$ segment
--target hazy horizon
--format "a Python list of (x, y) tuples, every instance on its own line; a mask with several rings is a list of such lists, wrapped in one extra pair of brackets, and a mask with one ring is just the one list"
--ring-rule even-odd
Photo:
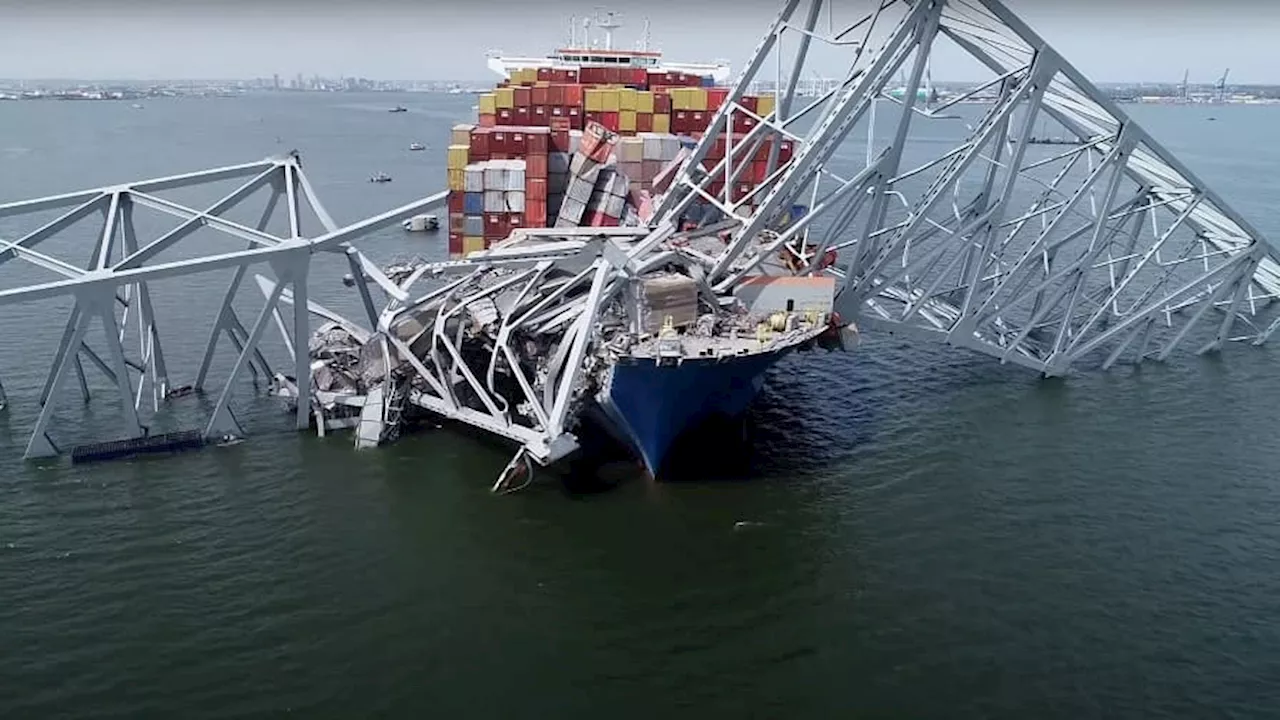
[[(432, 4), (387, 0), (357, 4), (332, 0), (194, 0), (176, 1), (0, 0), (8, 37), (0, 47), (0, 75), (17, 80), (105, 80), (244, 79), (279, 75), (283, 82), (297, 75), (356, 76), (393, 81), (490, 80), (483, 54), (488, 50), (541, 55), (567, 39), (569, 17), (591, 14), (597, 5), (583, 1), (533, 5), (508, 2), (464, 3), (454, 0)], [(1280, 55), (1273, 40), (1280, 28), (1280, 7), (1247, 0), (1224, 0), (1209, 6), (1184, 3), (1079, 1), (1067, 5), (1053, 0), (1011, 0), (1006, 3), (1085, 74), (1099, 82), (1180, 82), (1186, 69), (1195, 83), (1212, 84), (1230, 67), (1230, 84), (1280, 84)], [(737, 71), (778, 11), (779, 3), (754, 0), (683, 5), (672, 0), (647, 0), (641, 13), (625, 5), (604, 6), (622, 12), (626, 26), (616, 34), (618, 45), (630, 47), (640, 38), (645, 17), (651, 21), (653, 45), (675, 61), (729, 60)], [(963, 81), (978, 76), (957, 52), (952, 66), (946, 53), (935, 56), (933, 75), (939, 81)]]

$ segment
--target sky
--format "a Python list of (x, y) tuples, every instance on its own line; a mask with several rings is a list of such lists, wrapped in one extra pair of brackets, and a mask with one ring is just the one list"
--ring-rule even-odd
[[(591, 14), (601, 3), (562, 0), (85, 0), (0, 0), (0, 77), (106, 79), (236, 78), (306, 75), (359, 76), (390, 80), (492, 80), (484, 65), (485, 50), (542, 55), (567, 38), (568, 17)], [(1007, 4), (1086, 75), (1099, 82), (1151, 81), (1177, 83), (1188, 69), (1193, 82), (1211, 83), (1230, 67), (1230, 83), (1280, 83), (1280, 3), (1260, 0), (1005, 0)], [(646, 0), (642, 3), (602, 5), (621, 12), (627, 25), (616, 37), (628, 46), (639, 38), (644, 18), (650, 19), (653, 42), (671, 59), (694, 61), (726, 59), (739, 69), (781, 6), (770, 0)], [(974, 79), (969, 65), (938, 55), (932, 73), (938, 81)], [(845, 0), (852, 9), (868, 8), (871, 0)]]

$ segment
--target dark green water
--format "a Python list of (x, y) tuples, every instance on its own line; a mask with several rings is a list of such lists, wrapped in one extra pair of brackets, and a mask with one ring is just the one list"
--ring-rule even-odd
[[(801, 355), (777, 369), (754, 411), (754, 445), (705, 449), (746, 459), (750, 472), (658, 486), (630, 479), (609, 493), (574, 496), (549, 477), (521, 494), (496, 498), (486, 491), (507, 453), (448, 431), (427, 432), (374, 452), (356, 453), (344, 433), (321, 440), (292, 432), (271, 403), (255, 401), (248, 383), (236, 406), (254, 437), (243, 445), (170, 459), (79, 468), (20, 460), (67, 304), (45, 303), (0, 312), (0, 373), (14, 405), (0, 416), (0, 718), (438, 717), (1268, 717), (1280, 706), (1280, 529), (1279, 450), (1280, 392), (1274, 349), (1232, 348), (1222, 355), (1047, 382), (979, 357), (870, 337), (858, 355)], [(149, 102), (143, 112), (115, 103), (0, 103), (0, 201), (236, 162), (298, 147), (310, 176), (341, 223), (439, 188), (448, 125), (471, 105), (466, 98), (295, 96)], [(1135, 108), (1135, 113), (1273, 238), (1276, 150), (1269, 137), (1280, 108), (1215, 108), (1216, 124), (1192, 108)], [(190, 382), (225, 275), (158, 289), (174, 382)], [(69, 392), (60, 402), (56, 437), (67, 443), (110, 427), (116, 409), (104, 391), (86, 408)], [(343, 310), (352, 304), (336, 265), (316, 269), (317, 301)], [(377, 257), (437, 250), (394, 229), (365, 246)], [(199, 417), (200, 399), (179, 401), (176, 421)], [(364, 182), (380, 169), (396, 177), (385, 187)], [(432, 146), (425, 154), (404, 151), (416, 139)], [(261, 298), (245, 291), (246, 318)], [(386, 114), (397, 101), (415, 112)]]

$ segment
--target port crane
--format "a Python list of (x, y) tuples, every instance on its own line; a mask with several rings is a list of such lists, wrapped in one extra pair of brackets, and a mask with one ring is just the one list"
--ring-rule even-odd
[[(361, 237), (444, 204), (444, 192), (343, 227), (334, 222), (309, 186), (298, 155), (0, 205), (0, 220), (58, 213), (0, 244), (0, 263), (21, 261), (54, 275), (49, 281), (0, 287), (0, 306), (67, 298), (74, 302), (40, 397), (27, 457), (53, 455), (52, 407), (62, 389), (92, 366), (111, 378), (123, 401), (123, 433), (141, 435), (145, 417), (166, 401), (174, 368), (166, 364), (149, 299), (151, 283), (234, 269), (194, 381), (217, 392), (204, 429), (208, 435), (240, 431), (230, 400), (247, 375), (274, 376), (263, 345), (270, 325), (280, 330), (297, 399), (296, 425), (305, 429), (315, 409), (310, 342), (317, 318), (356, 337), (382, 337), (366, 368), (373, 374), (405, 340), (380, 334), (388, 319), (435, 296), (450, 299), (412, 341), (433, 347), (433, 367), (414, 367), (432, 390), (407, 399), (443, 416), (486, 430), (521, 447), (513, 463), (552, 463), (575, 445), (571, 421), (573, 390), (603, 355), (592, 322), (627, 275), (675, 258), (697, 269), (701, 293), (726, 298), (745, 277), (764, 268), (835, 278), (839, 315), (861, 328), (983, 354), (1046, 376), (1172, 358), (1178, 351), (1213, 352), (1230, 342), (1265, 343), (1280, 325), (1280, 273), (1275, 244), (999, 0), (920, 0), (865, 4), (823, 0), (784, 0), (704, 135), (688, 153), (649, 223), (630, 228), (535, 231), (511, 245), (473, 253), (464, 260), (419, 265), (399, 274), (380, 268), (359, 250)], [(522, 321), (556, 329), (559, 349), (550, 368), (522, 380), (521, 391), (539, 423), (520, 427), (453, 350), (454, 318), (484, 306), (496, 285), (521, 287)], [(974, 59), (987, 75), (925, 113), (917, 99), (935, 46), (944, 41)], [(361, 311), (349, 319), (313, 301), (312, 264), (328, 258), (350, 268)], [(845, 52), (848, 70), (812, 99), (798, 92), (815, 43)], [(694, 204), (712, 206), (722, 219), (703, 233), (719, 245), (695, 253), (675, 227)], [(167, 261), (162, 253), (199, 232), (229, 236), (246, 245), (235, 252), (200, 252)], [(89, 218), (104, 218), (81, 251), (60, 258), (40, 247), (46, 240)], [(905, 78), (900, 108), (883, 134), (868, 126), (870, 113), (900, 72)], [(242, 184), (208, 205), (194, 206), (163, 196), (167, 191), (229, 180)], [(762, 151), (768, 180), (745, 198), (729, 193), (733, 179)], [(241, 323), (235, 302), (250, 268), (265, 298), (251, 324)], [(779, 88), (775, 110), (762, 117), (743, 105), (743, 94), (756, 81)], [(956, 141), (939, 142), (931, 113), (962, 112), (972, 121)], [(144, 241), (133, 216), (145, 210), (176, 218), (178, 227)], [(1044, 122), (1080, 143), (1064, 149), (1033, 147), (1026, 140)], [(213, 349), (225, 340), (234, 349), (234, 364), (218, 386), (212, 378)], [(251, 195), (267, 194), (260, 221), (229, 219)], [(504, 334), (490, 350), (492, 367), (518, 350)], [(795, 142), (795, 156), (780, 163), (778, 141)], [(727, 131), (748, 117), (752, 128), (742, 134)], [(790, 211), (801, 202), (809, 210), (797, 219)], [(90, 326), (104, 330), (90, 346)]]

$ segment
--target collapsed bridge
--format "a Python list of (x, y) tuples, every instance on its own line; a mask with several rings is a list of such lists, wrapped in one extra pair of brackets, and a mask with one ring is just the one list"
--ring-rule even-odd
[[(506, 242), (458, 260), (380, 269), (351, 244), (360, 237), (442, 204), (442, 193), (346, 227), (337, 227), (311, 190), (297, 155), (0, 206), (0, 219), (70, 209), (24, 234), (0, 241), (0, 263), (20, 259), (58, 278), (0, 290), (0, 305), (71, 296), (75, 303), (40, 397), (41, 411), (26, 450), (30, 458), (59, 452), (49, 433), (53, 401), (86, 359), (113, 379), (123, 401), (123, 436), (142, 435), (143, 387), (149, 387), (153, 413), (172, 390), (149, 295), (149, 282), (235, 268), (192, 385), (202, 389), (219, 337), (236, 347), (236, 359), (202, 430), (207, 436), (242, 433), (228, 403), (245, 371), (274, 378), (276, 392), (295, 401), (297, 427), (355, 427), (358, 444), (373, 445), (394, 437), (402, 414), (412, 408), (470, 424), (512, 441), (519, 449), (499, 486), (530, 463), (552, 463), (576, 449), (576, 423), (593, 413), (657, 473), (674, 429), (696, 421), (705, 406), (732, 413), (746, 407), (770, 365), (786, 353), (814, 346), (851, 347), (857, 328), (947, 343), (1053, 376), (1078, 368), (1167, 359), (1181, 347), (1207, 353), (1229, 341), (1266, 342), (1280, 322), (1274, 301), (1280, 284), (1274, 248), (1256, 229), (999, 2), (987, 0), (886, 1), (865, 12), (834, 1), (786, 1), (703, 136), (686, 151), (647, 215), (622, 228), (517, 229)], [(363, 313), (348, 319), (310, 301), (311, 259), (327, 255), (346, 264)], [(965, 91), (923, 93), (932, 56), (968, 58), (988, 76)], [(44, 254), (40, 244), (93, 215), (104, 218), (87, 264)], [(236, 237), (246, 250), (163, 262), (156, 258), (198, 230)], [(242, 177), (245, 184), (204, 210), (164, 198), (165, 190)], [(836, 57), (849, 71), (826, 93), (802, 97), (797, 87), (811, 66)], [(232, 304), (251, 266), (266, 302), (250, 325), (242, 323)], [(144, 244), (136, 235), (133, 214), (140, 209), (172, 217), (180, 224)], [(292, 358), (286, 373), (270, 368), (259, 346), (275, 323)], [(270, 193), (267, 209), (257, 227), (223, 217), (254, 193)], [(762, 82), (778, 89), (774, 109), (761, 116), (740, 103), (747, 89)], [(767, 179), (745, 198), (731, 188), (764, 147)], [(287, 230), (265, 231), (281, 199)], [(104, 330), (99, 352), (84, 341), (91, 324)], [(1042, 146), (1031, 139), (1046, 132), (1075, 143)], [(955, 129), (957, 143), (938, 143), (939, 123)], [(315, 211), (317, 228), (303, 227), (303, 204)], [(138, 353), (126, 353), (125, 332), (137, 333)], [(796, 146), (785, 161), (775, 151), (784, 138)], [(667, 403), (697, 390), (706, 402)], [(684, 221), (695, 207), (703, 221), (694, 229)]]

